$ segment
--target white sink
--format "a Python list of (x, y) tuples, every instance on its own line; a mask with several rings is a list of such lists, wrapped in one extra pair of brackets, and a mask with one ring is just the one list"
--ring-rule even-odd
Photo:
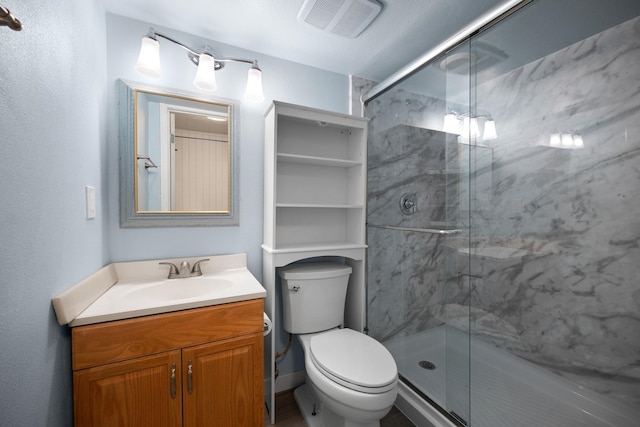
[(128, 298), (148, 298), (153, 300), (166, 301), (172, 301), (194, 299), (210, 299), (228, 291), (235, 284), (231, 280), (219, 277), (211, 276), (199, 276), (188, 278), (166, 279), (166, 280), (128, 286), (128, 290), (126, 293)]
[(52, 299), (59, 323), (77, 326), (154, 314), (221, 304), (265, 297), (267, 292), (247, 269), (245, 254), (202, 257), (211, 259), (200, 264), (204, 275), (186, 278), (167, 279), (169, 269), (158, 262), (169, 261), (178, 265), (185, 259), (192, 264), (199, 258), (184, 258), (169, 260), (157, 260), (110, 264)]

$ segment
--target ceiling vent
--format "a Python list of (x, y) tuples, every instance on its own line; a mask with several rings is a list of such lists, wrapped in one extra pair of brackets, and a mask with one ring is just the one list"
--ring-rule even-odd
[(382, 4), (375, 0), (305, 0), (298, 15), (298, 21), (311, 25), (326, 32), (336, 35), (348, 38), (354, 38), (364, 31), (380, 12), (382, 8)]

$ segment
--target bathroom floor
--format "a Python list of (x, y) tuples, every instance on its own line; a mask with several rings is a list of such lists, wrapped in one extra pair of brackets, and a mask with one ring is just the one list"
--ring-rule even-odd
[[(276, 416), (276, 426), (281, 427), (305, 427), (306, 425), (293, 397), (293, 389), (276, 394), (276, 405), (277, 409)], [(414, 424), (405, 417), (395, 406), (386, 417), (381, 420), (381, 427), (414, 427)], [(269, 426), (269, 417), (265, 413), (265, 425)]]

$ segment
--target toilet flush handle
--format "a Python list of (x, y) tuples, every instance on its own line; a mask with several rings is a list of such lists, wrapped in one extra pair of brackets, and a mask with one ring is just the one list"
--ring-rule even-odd
[(298, 292), (300, 290), (300, 286), (294, 283), (288, 283), (288, 289), (289, 291)]

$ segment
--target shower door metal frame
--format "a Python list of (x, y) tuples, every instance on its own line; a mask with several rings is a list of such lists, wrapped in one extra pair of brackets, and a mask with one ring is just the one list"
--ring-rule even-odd
[(433, 61), (461, 43), (467, 40), (472, 36), (494, 25), (534, 0), (508, 0), (477, 18), (465, 27), (446, 40), (413, 61), (376, 85), (361, 97), (361, 104), (365, 104), (415, 73)]

